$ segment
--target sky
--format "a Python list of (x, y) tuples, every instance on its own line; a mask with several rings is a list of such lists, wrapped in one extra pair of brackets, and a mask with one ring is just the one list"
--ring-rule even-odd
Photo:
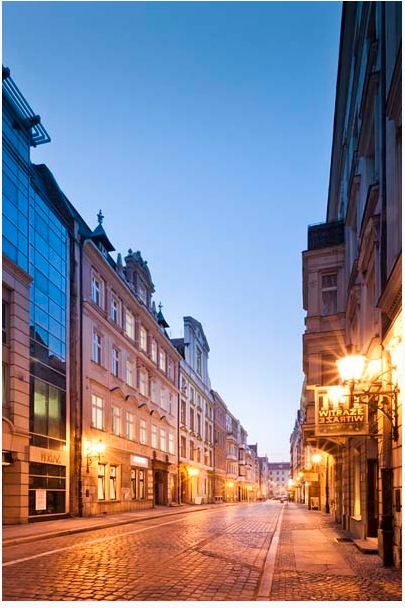
[(211, 384), (247, 432), (249, 444), (257, 444), (259, 455), (274, 461), (289, 461), (290, 439), (299, 407), (302, 387), (302, 336), (305, 330), (302, 290), (302, 253), (307, 247), (307, 227), (326, 220), (342, 2), (206, 1), (35, 2), (2, 1), (2, 62), (51, 137), (51, 142), (32, 149), (32, 162), (48, 165), (63, 192), (92, 229), (97, 226), (97, 212), (103, 210), (103, 226), (118, 255), (139, 250), (149, 266), (155, 287), (154, 301), (162, 304), (170, 338), (183, 337), (183, 317), (191, 316), (201, 323), (210, 348), (208, 366)]

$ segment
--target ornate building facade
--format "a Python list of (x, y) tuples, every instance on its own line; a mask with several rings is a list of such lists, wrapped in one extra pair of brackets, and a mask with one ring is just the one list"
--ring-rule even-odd
[[(402, 29), (401, 2), (354, 3), (343, 4), (328, 202), (325, 223), (308, 228), (308, 249), (303, 252), (303, 297), (306, 313), (303, 349), (304, 392), (294, 434), (294, 483), (301, 496), (303, 483), (306, 489), (305, 499), (309, 507), (316, 505), (332, 515), (348, 532), (360, 538), (376, 537), (383, 564), (401, 566), (402, 440), (402, 171), (401, 135)], [(343, 363), (361, 363), (361, 371), (345, 374)], [(303, 450), (296, 444), (300, 431)], [(297, 453), (304, 461), (300, 472)]]

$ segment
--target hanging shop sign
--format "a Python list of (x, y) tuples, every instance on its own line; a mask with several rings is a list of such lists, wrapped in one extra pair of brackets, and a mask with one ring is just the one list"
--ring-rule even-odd
[(337, 386), (335, 387), (315, 387), (315, 436), (321, 437), (346, 436), (351, 436), (368, 434), (368, 409), (367, 400), (362, 398), (362, 394), (342, 394), (342, 387)]

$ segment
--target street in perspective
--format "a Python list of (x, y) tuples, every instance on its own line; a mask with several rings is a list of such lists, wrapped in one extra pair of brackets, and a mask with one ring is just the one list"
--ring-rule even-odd
[(3, 2), (2, 141), (2, 601), (402, 601), (402, 413), (403, 373), (402, 274), (402, 2), (13, 2)]
[(143, 513), (69, 520), (16, 527), (6, 527), (3, 532), (3, 601), (295, 601), (401, 601), (401, 572), (392, 568), (384, 568), (373, 546), (358, 547), (342, 534), (327, 515), (309, 510), (303, 505), (273, 500), (259, 503), (173, 507), (159, 507)]

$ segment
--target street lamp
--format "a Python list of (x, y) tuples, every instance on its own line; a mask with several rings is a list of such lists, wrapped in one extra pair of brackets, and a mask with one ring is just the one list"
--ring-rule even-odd
[(375, 377), (367, 389), (355, 392), (356, 385), (362, 382), (367, 360), (365, 356), (359, 355), (348, 355), (337, 360), (337, 366), (343, 383), (349, 387), (350, 393), (350, 401), (351, 406), (355, 398), (360, 403), (371, 405), (377, 410), (381, 411), (388, 419), (391, 424), (392, 434), (392, 438), (396, 443), (399, 437), (398, 426), (398, 397), (399, 389), (397, 385), (391, 384), (392, 390), (382, 390), (380, 379), (385, 373), (391, 373), (395, 368), (391, 367), (385, 372)]
[[(390, 390), (382, 390), (382, 383), (380, 379), (384, 374), (392, 374), (396, 368), (392, 365), (384, 372), (374, 377), (367, 389), (354, 392), (356, 385), (364, 381), (364, 373), (367, 361), (366, 357), (359, 355), (350, 355), (336, 360), (343, 384), (349, 385), (351, 406), (356, 401), (381, 412), (389, 420), (391, 427), (391, 437), (394, 442), (398, 442), (399, 437), (398, 418), (398, 396), (399, 390), (397, 382), (389, 382)], [(393, 470), (391, 466), (380, 466), (381, 476), (382, 504), (381, 525), (383, 562), (384, 566), (391, 566), (393, 562), (393, 537), (394, 533), (393, 524)]]
[(86, 459), (86, 473), (90, 473), (89, 466), (95, 459), (99, 460), (100, 456), (105, 452), (106, 447), (100, 438), (100, 440), (94, 444), (91, 440), (87, 444)]

